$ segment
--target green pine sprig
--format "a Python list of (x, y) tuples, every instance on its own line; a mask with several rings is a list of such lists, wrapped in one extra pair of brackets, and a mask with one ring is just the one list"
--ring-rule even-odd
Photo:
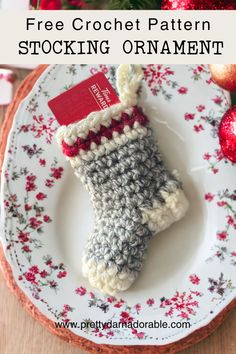
[(149, 9), (153, 9), (157, 8), (157, 1), (155, 0), (110, 0), (108, 3), (108, 7), (109, 9), (118, 10), (136, 10)]

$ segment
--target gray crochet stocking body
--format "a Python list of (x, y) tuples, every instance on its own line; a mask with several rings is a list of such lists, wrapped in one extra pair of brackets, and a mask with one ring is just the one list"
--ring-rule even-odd
[(89, 281), (92, 286), (107, 294), (113, 295), (118, 292), (128, 289), (137, 277), (142, 267), (147, 252), (149, 240), (156, 234), (184, 216), (189, 206), (182, 189), (182, 185), (166, 167), (155, 143), (151, 129), (148, 124), (148, 119), (137, 105), (137, 92), (142, 80), (143, 74), (140, 66), (131, 66), (123, 64), (118, 68), (117, 83), (121, 103), (112, 106), (102, 111), (92, 113), (82, 121), (67, 126), (63, 126), (58, 129), (57, 138), (59, 145), (74, 169), (76, 174), (82, 181), (90, 194), (95, 212), (95, 221), (94, 232), (89, 237), (83, 254), (82, 263), (83, 274)]
[[(161, 210), (166, 205), (165, 195), (170, 195), (181, 189), (181, 184), (166, 168), (154, 142), (151, 130), (148, 126), (146, 136), (132, 140), (110, 152), (91, 161), (83, 161), (75, 172), (85, 184), (91, 196), (95, 212), (96, 219), (94, 232), (89, 238), (84, 254), (83, 263), (84, 274), (90, 278), (91, 284), (110, 293), (117, 292), (117, 274), (119, 278), (119, 290), (125, 290), (138, 275), (142, 267), (148, 246), (148, 242), (151, 237), (165, 227), (166, 220), (161, 221), (153, 225), (151, 219), (145, 211), (153, 211), (155, 201)], [(111, 276), (107, 285), (107, 274), (110, 270)], [(174, 211), (169, 210), (175, 219), (179, 211), (174, 216)]]

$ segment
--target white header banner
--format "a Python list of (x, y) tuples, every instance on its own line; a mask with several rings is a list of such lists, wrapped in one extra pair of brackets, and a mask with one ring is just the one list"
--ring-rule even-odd
[(236, 11), (105, 11), (96, 11), (20, 11), (14, 12), (0, 11), (0, 60), (1, 64), (50, 63), (82, 63), (86, 64), (105, 63), (168, 63), (172, 64), (197, 63), (236, 63), (236, 42), (235, 35)]

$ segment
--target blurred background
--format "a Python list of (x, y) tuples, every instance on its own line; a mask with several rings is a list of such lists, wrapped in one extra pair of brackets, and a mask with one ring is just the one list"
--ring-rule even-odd
[(161, 1), (159, 0), (52, 0), (5, 0), (0, 0), (0, 8), (9, 10), (12, 9), (28, 9), (30, 5), (34, 8), (39, 8), (41, 3), (42, 8), (49, 9), (48, 7), (51, 7), (51, 9), (58, 9), (62, 7), (66, 9), (72, 9), (77, 10), (86, 8), (101, 9), (122, 9), (120, 10), (128, 9), (126, 10), (135, 9), (160, 9)]

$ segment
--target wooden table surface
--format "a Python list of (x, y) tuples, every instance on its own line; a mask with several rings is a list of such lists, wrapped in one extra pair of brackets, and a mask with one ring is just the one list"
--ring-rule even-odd
[[(20, 305), (13, 294), (8, 289), (0, 272), (0, 354), (86, 354), (86, 352), (66, 343), (50, 333), (30, 316), (26, 312)], [(209, 338), (180, 353), (182, 354), (236, 354), (236, 310), (234, 310), (223, 324)], [(28, 70), (18, 69), (14, 69), (17, 75), (17, 79), (14, 85), (14, 91), (22, 80), (29, 72)], [(0, 124), (3, 123), (6, 107), (0, 106)]]

